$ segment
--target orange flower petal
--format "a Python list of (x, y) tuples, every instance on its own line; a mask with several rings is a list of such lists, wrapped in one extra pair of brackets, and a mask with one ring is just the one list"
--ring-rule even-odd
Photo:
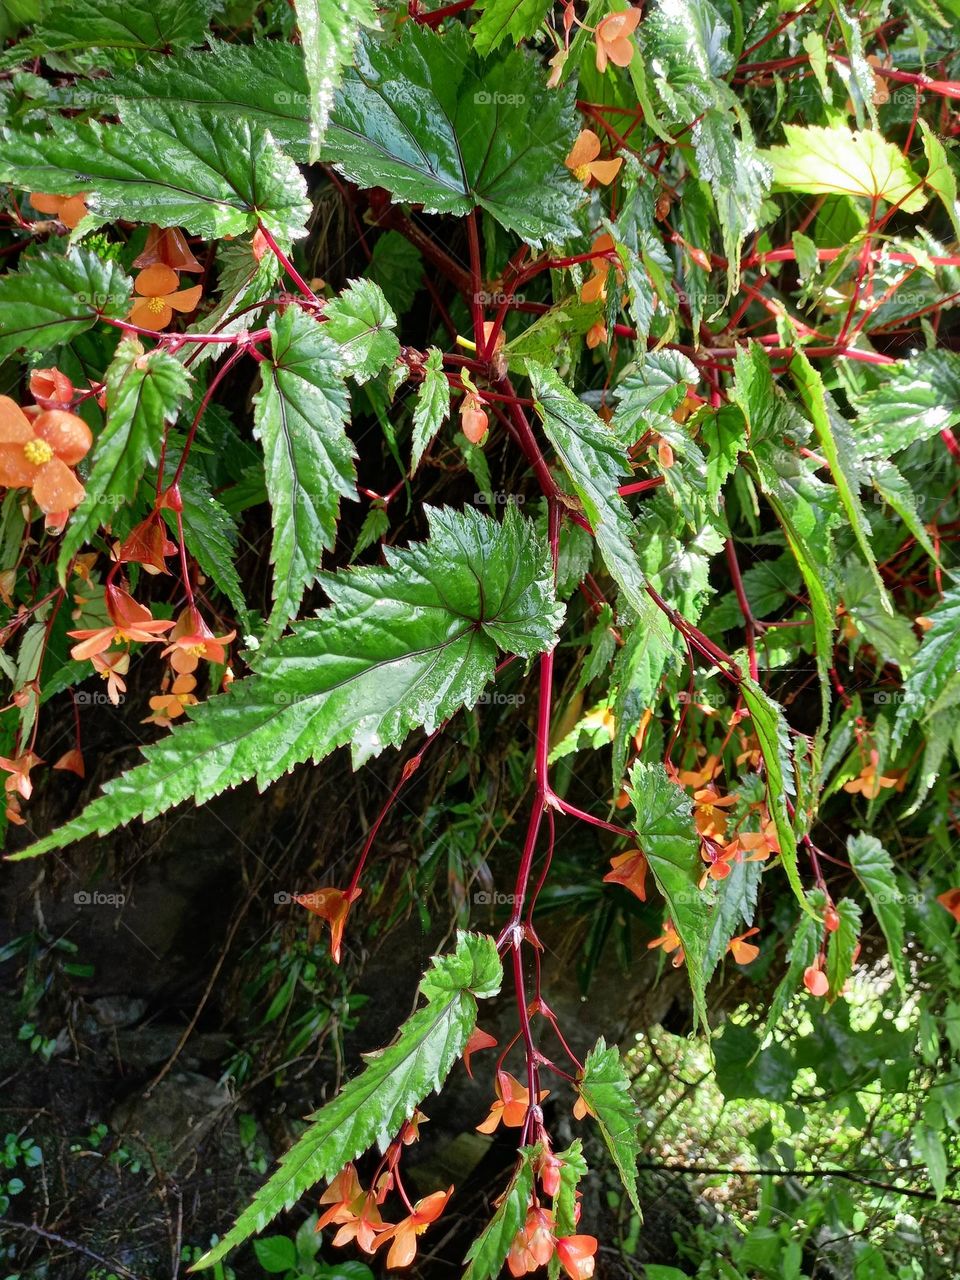
[(32, 426), (20, 407), (13, 400), (6, 396), (0, 396), (0, 444), (24, 444), (34, 437), (34, 433)]
[(175, 292), (179, 285), (179, 278), (176, 272), (170, 267), (159, 263), (148, 267), (139, 273), (135, 281), (134, 286), (137, 293), (145, 297), (165, 296)]
[(578, 135), (565, 162), (566, 166), (572, 170), (576, 170), (596, 159), (601, 149), (600, 139), (595, 132), (589, 129), (584, 129)]
[(80, 417), (67, 411), (56, 409), (45, 411), (37, 416), (33, 424), (35, 434), (50, 444), (56, 456), (69, 466), (75, 465), (87, 454), (92, 445), (93, 439), (90, 429)]
[(59, 211), (59, 218), (69, 230), (73, 230), (88, 213), (85, 196), (81, 194), (62, 200)]
[(85, 490), (69, 467), (61, 460), (55, 457), (40, 467), (33, 483), (33, 495), (37, 503), (45, 513), (67, 511), (76, 507), (84, 498)]
[(198, 304), (202, 293), (202, 286), (198, 285), (166, 295), (165, 301), (175, 310), (184, 313), (188, 313), (194, 310)]
[(37, 465), (29, 462), (26, 458), (21, 444), (0, 444), (0, 484), (10, 488), (17, 488), (31, 486), (38, 470)]
[(65, 198), (61, 196), (38, 193), (30, 193), (30, 201), (36, 211), (53, 216), (58, 216), (60, 207)]
[(152, 331), (158, 331), (163, 329), (169, 324), (173, 317), (173, 310), (165, 301), (159, 313), (152, 310), (147, 299), (135, 303), (130, 315), (131, 321), (140, 328)]
[(615, 178), (623, 163), (622, 158), (618, 157), (610, 160), (596, 160), (589, 164), (590, 175), (598, 182), (606, 186)]

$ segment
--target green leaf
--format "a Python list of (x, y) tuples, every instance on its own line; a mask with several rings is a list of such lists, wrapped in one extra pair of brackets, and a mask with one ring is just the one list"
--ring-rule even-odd
[(906, 992), (906, 976), (904, 960), (904, 907), (902, 895), (898, 887), (892, 858), (877, 838), (864, 832), (847, 837), (847, 851), (850, 864), (863, 887), (887, 943), (889, 959), (901, 992)]
[[(191, 455), (181, 478), (180, 485), (183, 508), (181, 515), (186, 546), (204, 573), (226, 596), (242, 624), (247, 625), (247, 608), (236, 567), (238, 531), (235, 520), (218, 499), (213, 496), (207, 479)], [(173, 536), (178, 536), (175, 513), (164, 508), (164, 517)], [(168, 480), (172, 479), (172, 469), (168, 465)]]
[(616, 794), (620, 791), (631, 739), (639, 727), (644, 712), (655, 705), (658, 690), (672, 650), (666, 647), (659, 637), (645, 626), (632, 626), (626, 632), (623, 645), (617, 651), (612, 682), (617, 690), (613, 709), (615, 728), (611, 763), (613, 789)]
[(224, 120), (183, 110), (181, 104), (130, 107), (119, 125), (52, 120), (42, 136), (6, 130), (0, 150), (0, 181), (31, 191), (62, 194), (87, 193), (90, 212), (107, 221), (119, 219), (179, 227), (210, 240), (255, 229), (260, 220), (283, 242), (305, 235), (310, 210), (304, 180), (294, 164), (278, 150), (269, 134), (247, 119)]
[(709, 182), (722, 234), (724, 255), (727, 261), (728, 297), (739, 289), (739, 263), (745, 238), (758, 227), (761, 209), (771, 183), (771, 168), (757, 150), (748, 122), (743, 114), (739, 115), (740, 133), (735, 130), (735, 115), (730, 111), (713, 109), (703, 113), (693, 130), (693, 142), (701, 181)]
[(669, 634), (645, 590), (646, 584), (637, 548), (638, 532), (624, 500), (618, 493), (618, 485), (629, 472), (627, 455), (628, 441), (620, 437), (574, 394), (554, 370), (528, 360), (527, 368), (539, 414), (546, 434), (557, 453), (581, 502), (607, 569), (616, 581), (644, 626), (652, 628), (666, 648), (670, 646)]
[(341, 377), (341, 353), (324, 326), (294, 306), (270, 317), (272, 359), (261, 364), (262, 388), (255, 400), (255, 433), (263, 445), (266, 484), (273, 515), (271, 562), (274, 567), (274, 605), (267, 627), (267, 642), (271, 642), (298, 611), (305, 590), (320, 574), (323, 551), (334, 548), (341, 498), (356, 499), (355, 448), (344, 430), (350, 403)]
[(845, 983), (852, 972), (854, 952), (859, 939), (862, 919), (860, 908), (852, 899), (842, 898), (834, 905), (840, 921), (838, 927), (828, 935), (825, 971), (829, 982), (829, 999), (834, 1000), (841, 994)]
[(798, 1067), (793, 1056), (785, 1046), (774, 1042), (761, 1051), (761, 1041), (751, 1029), (728, 1020), (714, 1041), (716, 1082), (725, 1099), (762, 1098), (778, 1102), (789, 1101)]
[(400, 344), (395, 334), (396, 318), (380, 288), (370, 279), (354, 279), (338, 296), (327, 303), (324, 312), (327, 336), (339, 345), (348, 373), (359, 383), (363, 384), (397, 359), (400, 352)]
[(344, 74), (320, 157), (362, 187), (385, 187), (398, 201), (422, 204), (425, 211), (463, 215), (479, 206), (535, 247), (545, 239), (561, 241), (574, 234), (573, 212), (582, 194), (563, 164), (577, 130), (571, 91), (546, 89), (539, 64), (519, 50), (482, 63), (474, 53), (466, 30), (457, 23), (440, 35), (424, 26), (408, 21), (395, 39), (360, 34), (355, 69)]
[(628, 792), (635, 809), (634, 826), (640, 848), (645, 855), (658, 887), (666, 901), (671, 921), (681, 941), (694, 1000), (695, 1017), (706, 1028), (708, 1023), (704, 992), (704, 964), (710, 917), (709, 899), (699, 884), (704, 865), (700, 857), (700, 840), (693, 820), (691, 800), (682, 787), (670, 780), (663, 766), (637, 762), (630, 771)]
[(875, 389), (856, 397), (855, 402), (859, 415), (856, 425), (859, 450), (866, 456), (886, 458), (911, 444), (932, 437), (942, 430), (960, 423), (960, 354), (942, 348), (922, 352), (916, 356), (885, 368), (883, 379)]
[(782, 709), (752, 680), (744, 677), (740, 686), (740, 691), (751, 717), (764, 761), (768, 808), (775, 825), (781, 852), (780, 857), (792, 889), (804, 911), (811, 910), (798, 874), (796, 837), (787, 806), (787, 796), (795, 793), (791, 766), (789, 732)]
[(579, 1083), (579, 1092), (596, 1119), (604, 1140), (618, 1170), (625, 1189), (636, 1212), (641, 1213), (637, 1190), (637, 1162), (642, 1150), (638, 1134), (639, 1114), (617, 1046), (607, 1046), (602, 1036), (584, 1061), (584, 1071)]
[(209, 47), (201, 51), (178, 51), (168, 56), (143, 58), (134, 71), (117, 72), (110, 78), (81, 83), (62, 91), (65, 105), (98, 109), (102, 112), (126, 114), (155, 105), (166, 107), (189, 101), (192, 111), (215, 116), (227, 121), (250, 121), (269, 134), (295, 161), (306, 162), (309, 157), (309, 89), (301, 46), (273, 40), (247, 45), (210, 39)]
[(418, 393), (413, 415), (413, 436), (410, 475), (416, 471), (425, 450), (449, 415), (450, 411), (450, 387), (442, 366), (442, 352), (433, 346), (428, 352), (424, 367), (424, 378)]
[(933, 190), (943, 205), (952, 224), (956, 236), (960, 239), (960, 203), (958, 199), (957, 179), (942, 142), (926, 120), (919, 121), (923, 139), (924, 152), (927, 160), (927, 173), (924, 180), (927, 186)]
[(439, 1089), (454, 1063), (459, 1059), (477, 1020), (477, 998), (487, 998), (499, 991), (501, 968), (494, 941), (482, 935), (459, 933), (454, 954), (434, 958), (419, 988), (425, 1003), (404, 1022), (390, 1046), (365, 1056), (365, 1069), (349, 1081), (332, 1101), (311, 1117), (308, 1129), (281, 1159), (280, 1164), (230, 1230), (196, 1265), (196, 1269), (209, 1267), (292, 1205), (319, 1181), (331, 1178), (376, 1142), (382, 1152), (429, 1093)]
[(915, 1126), (912, 1135), (913, 1147), (921, 1161), (925, 1164), (938, 1199), (943, 1196), (951, 1170), (941, 1134), (935, 1127), (924, 1121)]
[(768, 355), (757, 343), (752, 343), (735, 359), (735, 381), (732, 397), (746, 418), (750, 448), (748, 455), (754, 465), (759, 483), (784, 531), (808, 592), (814, 627), (816, 653), (821, 689), (822, 718), (825, 723), (829, 708), (828, 670), (833, 656), (834, 610), (828, 590), (831, 557), (830, 530), (835, 518), (832, 506), (836, 491), (817, 480), (807, 462), (784, 444), (785, 438), (795, 437), (802, 425), (775, 387)]
[(190, 376), (180, 361), (158, 347), (146, 353), (135, 337), (124, 337), (106, 373), (107, 403), (106, 423), (93, 448), (90, 474), (86, 484), (86, 497), (74, 513), (63, 537), (58, 560), (58, 571), (62, 581), (73, 556), (101, 524), (110, 524), (119, 507), (133, 501), (145, 469), (156, 465), (166, 423), (174, 422), (190, 387)]
[(710, 917), (704, 956), (704, 983), (708, 983), (718, 964), (725, 954), (731, 938), (735, 936), (741, 922), (748, 927), (752, 925), (762, 870), (761, 862), (744, 860), (732, 862), (729, 874), (717, 884), (717, 899)]
[(52, 53), (85, 52), (94, 48), (138, 51), (163, 50), (181, 45), (202, 44), (212, 15), (219, 6), (216, 0), (49, 0), (43, 5), (42, 19), (29, 38), (2, 55), (0, 68), (38, 56), (46, 58)]
[(96, 324), (101, 315), (118, 319), (129, 311), (132, 283), (115, 261), (104, 262), (89, 250), (74, 248), (62, 256), (49, 250), (24, 256), (18, 270), (0, 274), (0, 360), (19, 350), (48, 350), (70, 341)]
[(235, 683), (229, 692), (190, 710), (190, 720), (144, 750), (146, 762), (117, 778), (76, 818), (15, 857), (34, 856), (97, 831), (103, 834), (139, 816), (146, 820), (191, 797), (199, 804), (255, 775), (261, 789), (307, 758), (316, 762), (349, 741), (356, 767), (420, 726), (431, 732), (462, 706), (472, 707), (494, 672), (498, 647), (529, 658), (554, 645), (562, 610), (555, 601), (548, 551), (533, 525), (510, 508), (501, 523), (472, 511), (430, 510), (431, 538), (403, 549), (385, 547), (386, 564), (324, 575), (321, 580), (333, 604), (316, 617), (297, 624), (290, 635), (256, 657), (256, 675)]
[(389, 305), (398, 316), (404, 315), (410, 308), (423, 282), (424, 272), (423, 260), (418, 248), (400, 233), (392, 230), (380, 235), (376, 241), (365, 274), (381, 288)]
[(717, 512), (719, 508), (719, 498), (726, 480), (734, 473), (740, 452), (746, 447), (746, 424), (743, 413), (734, 405), (723, 405), (717, 408), (705, 410), (703, 418), (698, 417), (701, 439), (707, 450), (706, 470), (707, 499), (712, 511)]
[(893, 607), (878, 569), (870, 542), (871, 532), (859, 498), (860, 479), (856, 467), (856, 447), (846, 422), (838, 412), (830, 413), (822, 380), (803, 352), (798, 350), (791, 363), (791, 372), (802, 400), (812, 421), (821, 450), (827, 461), (842, 504), (847, 514), (851, 528), (876, 585), (881, 603), (888, 614), (893, 614)]
[(770, 1001), (766, 1021), (758, 1039), (761, 1046), (777, 1026), (783, 1014), (796, 992), (804, 970), (814, 963), (819, 949), (823, 925), (812, 904), (810, 910), (798, 919), (791, 944), (786, 972), (776, 988)]
[(480, 19), (472, 29), (475, 51), (482, 56), (486, 56), (497, 48), (508, 36), (516, 44), (535, 35), (543, 22), (551, 6), (550, 0), (484, 0)]
[(903, 689), (903, 698), (898, 707), (892, 735), (891, 749), (895, 752), (903, 742), (909, 727), (916, 721), (924, 717), (960, 666), (960, 586), (952, 586), (946, 590), (940, 603), (927, 614), (932, 625), (924, 634)]
[(556, 1153), (557, 1159), (561, 1161), (563, 1166), (560, 1173), (560, 1187), (553, 1201), (555, 1233), (559, 1239), (575, 1233), (577, 1204), (576, 1193), (580, 1181), (589, 1171), (582, 1153), (582, 1141), (576, 1138), (566, 1150)]
[(892, 462), (881, 459), (872, 459), (864, 467), (865, 472), (877, 493), (896, 513), (912, 535), (934, 561), (940, 560), (929, 533), (920, 516), (914, 491), (909, 482), (899, 469)]
[(839, 194), (896, 204), (904, 212), (918, 212), (928, 201), (921, 181), (897, 145), (874, 130), (853, 131), (843, 125), (802, 127), (788, 124), (783, 126), (787, 144), (759, 153), (772, 166), (774, 190), (821, 194)]
[(295, 1268), (297, 1264), (297, 1253), (295, 1244), (290, 1238), (283, 1236), (275, 1236), (255, 1241), (253, 1247), (258, 1262), (264, 1271), (272, 1274), (286, 1272)]
[(538, 1147), (520, 1149), (518, 1166), (490, 1221), (471, 1245), (465, 1259), (468, 1264), (461, 1280), (495, 1280), (500, 1274), (514, 1239), (525, 1221), (534, 1181), (534, 1161), (540, 1150)]
[(311, 132), (309, 160), (317, 160), (333, 103), (334, 90), (340, 85), (342, 68), (352, 59), (354, 46), (361, 27), (376, 28), (378, 24), (376, 9), (371, 0), (294, 0), (310, 94)]

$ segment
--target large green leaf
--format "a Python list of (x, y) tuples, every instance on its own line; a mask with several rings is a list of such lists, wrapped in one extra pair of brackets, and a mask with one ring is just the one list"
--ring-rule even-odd
[(752, 680), (743, 678), (740, 689), (744, 702), (749, 710), (764, 762), (768, 808), (775, 825), (780, 847), (780, 856), (790, 884), (803, 910), (810, 910), (800, 879), (797, 864), (797, 842), (787, 803), (788, 796), (796, 793), (792, 774), (789, 731), (782, 709)]
[(182, 45), (202, 43), (211, 17), (219, 5), (218, 0), (49, 0), (43, 5), (41, 22), (34, 28), (30, 37), (4, 53), (0, 59), (0, 69), (40, 56), (45, 57), (53, 53), (85, 52), (91, 49), (158, 51)]
[(294, 0), (310, 93), (310, 161), (317, 159), (333, 103), (334, 90), (340, 85), (342, 69), (351, 59), (360, 28), (377, 28), (377, 12), (372, 0)]
[(772, 166), (774, 189), (821, 195), (833, 193), (886, 201), (909, 213), (922, 209), (927, 201), (922, 182), (896, 143), (888, 140), (875, 130), (853, 131), (843, 125), (802, 127), (784, 124), (786, 145), (774, 147), (760, 154)]
[(897, 884), (893, 860), (877, 838), (865, 832), (847, 837), (847, 851), (850, 864), (863, 887), (887, 943), (889, 959), (901, 993), (906, 991), (906, 977), (904, 959), (904, 908), (903, 897)]
[(476, 1023), (477, 998), (490, 998), (498, 992), (503, 972), (493, 940), (480, 934), (459, 933), (455, 953), (435, 958), (418, 988), (426, 1003), (403, 1023), (395, 1040), (387, 1048), (365, 1055), (365, 1070), (350, 1080), (332, 1101), (312, 1116), (307, 1130), (282, 1158), (278, 1169), (264, 1184), (227, 1234), (195, 1265), (206, 1269), (273, 1220), (319, 1181), (329, 1179), (375, 1143), (384, 1150), (423, 1099), (438, 1089), (461, 1054)]
[(321, 569), (322, 553), (334, 547), (341, 498), (356, 498), (355, 448), (344, 430), (350, 403), (343, 383), (339, 347), (325, 334), (325, 326), (293, 306), (270, 319), (272, 359), (261, 365), (263, 386), (255, 401), (255, 432), (263, 444), (265, 478), (273, 515), (271, 561), (274, 567), (274, 606), (268, 626), (267, 637), (272, 640), (299, 609), (305, 588), (314, 582)]
[(118, 319), (128, 312), (132, 287), (129, 279), (114, 261), (104, 262), (89, 250), (74, 248), (64, 255), (49, 251), (25, 255), (18, 270), (0, 274), (0, 360), (19, 350), (50, 350), (92, 327), (102, 315)]
[[(197, 459), (192, 453), (181, 476), (180, 489), (183, 506), (181, 519), (186, 547), (206, 576), (225, 594), (242, 624), (248, 625), (247, 608), (237, 570), (237, 553), (238, 531), (234, 518), (214, 495)], [(164, 507), (164, 516), (173, 536), (178, 537), (176, 513)], [(168, 458), (168, 471), (173, 471)]]
[(62, 194), (87, 193), (90, 212), (108, 221), (118, 219), (182, 227), (207, 239), (239, 234), (254, 228), (260, 220), (284, 242), (306, 234), (306, 221), (310, 211), (304, 181), (295, 165), (278, 150), (269, 134), (247, 119), (226, 120), (183, 110), (182, 104), (152, 105), (128, 109), (120, 125), (51, 120), (49, 130), (42, 134), (6, 131), (0, 146), (0, 180), (30, 191)]
[(471, 1245), (465, 1259), (468, 1264), (461, 1280), (495, 1280), (500, 1275), (513, 1241), (525, 1221), (534, 1183), (534, 1162), (540, 1151), (540, 1146), (520, 1149), (518, 1166), (507, 1188), (500, 1198), (492, 1218)]
[(898, 706), (893, 730), (891, 746), (894, 752), (902, 743), (908, 730), (913, 723), (924, 718), (960, 666), (960, 586), (952, 586), (945, 592), (942, 601), (927, 614), (932, 625), (924, 634), (903, 689), (903, 697)]
[(270, 132), (277, 143), (297, 162), (308, 161), (310, 135), (309, 88), (301, 46), (273, 40), (250, 45), (213, 40), (202, 50), (179, 50), (165, 57), (144, 57), (134, 71), (119, 71), (109, 78), (77, 83), (60, 91), (60, 100), (67, 106), (84, 108), (102, 114), (120, 113), (121, 119), (151, 105), (162, 107), (187, 103), (194, 113), (212, 114), (225, 120), (246, 121)]
[(866, 456), (885, 458), (915, 442), (928, 438), (960, 422), (960, 354), (944, 349), (931, 349), (883, 370), (883, 377), (875, 389), (859, 396), (855, 401), (859, 414), (856, 424), (858, 448)]
[(385, 187), (400, 201), (422, 204), (427, 211), (462, 215), (479, 206), (531, 244), (563, 240), (577, 232), (571, 215), (582, 194), (562, 164), (577, 131), (570, 91), (546, 89), (539, 66), (521, 50), (481, 63), (463, 26), (453, 25), (441, 35), (410, 21), (403, 26), (398, 39), (361, 34), (354, 69), (345, 73), (320, 156), (362, 187)]
[(880, 600), (886, 612), (892, 614), (893, 608), (877, 566), (871, 544), (871, 531), (861, 504), (859, 494), (860, 480), (856, 463), (856, 446), (846, 420), (834, 409), (831, 413), (822, 379), (801, 349), (796, 353), (791, 364), (791, 372), (800, 395), (810, 417), (822, 452), (827, 461), (841, 502), (848, 517), (849, 523), (876, 585)]
[(629, 471), (627, 451), (629, 442), (604, 423), (595, 412), (580, 400), (555, 371), (529, 360), (527, 367), (537, 407), (545, 432), (556, 450), (589, 520), (606, 567), (645, 626), (653, 628), (665, 647), (670, 647), (669, 634), (645, 590), (646, 583), (637, 549), (637, 530), (624, 499), (618, 494), (618, 486)]
[(145, 353), (140, 342), (130, 336), (122, 341), (106, 374), (107, 420), (94, 446), (90, 473), (86, 483), (86, 496), (71, 518), (61, 545), (57, 567), (62, 577), (75, 553), (100, 525), (110, 523), (119, 507), (133, 500), (146, 468), (156, 465), (166, 424), (175, 421), (190, 384), (190, 376), (180, 361), (158, 348)]
[(743, 859), (732, 863), (728, 876), (717, 883), (715, 905), (711, 914), (704, 956), (704, 982), (708, 983), (718, 964), (726, 952), (731, 938), (735, 936), (741, 923), (747, 927), (752, 926), (762, 870), (761, 862)]
[(551, 6), (550, 0), (484, 0), (481, 6), (481, 16), (473, 28), (474, 46), (478, 54), (485, 56), (494, 50), (509, 37), (516, 44), (536, 34)]
[(722, 234), (724, 255), (727, 261), (728, 295), (739, 288), (739, 263), (744, 240), (759, 224), (761, 209), (770, 186), (771, 168), (759, 154), (746, 118), (740, 115), (738, 132), (736, 115), (728, 110), (712, 109), (702, 113), (693, 130), (693, 139), (699, 174), (702, 181), (709, 183)]
[(836, 999), (841, 995), (845, 984), (852, 971), (854, 954), (859, 938), (861, 923), (861, 912), (859, 906), (852, 899), (842, 898), (834, 905), (839, 921), (837, 928), (828, 934), (825, 971), (829, 982), (829, 999)]
[(349, 741), (356, 766), (401, 740), (415, 727), (432, 731), (462, 706), (472, 707), (494, 672), (498, 647), (528, 658), (552, 646), (563, 611), (555, 601), (548, 552), (534, 525), (509, 508), (502, 523), (468, 509), (462, 513), (441, 509), (430, 511), (431, 538), (404, 549), (385, 548), (386, 566), (364, 567), (321, 577), (333, 605), (314, 618), (298, 623), (291, 634), (257, 657), (255, 676), (236, 682), (229, 692), (190, 710), (191, 720), (144, 750), (146, 762), (117, 778), (78, 817), (15, 856), (30, 857), (97, 832), (103, 834), (139, 817), (146, 820), (192, 797), (199, 804), (255, 775), (261, 788), (306, 759), (319, 760)]
[(635, 809), (634, 826), (640, 848), (645, 855), (658, 887), (666, 901), (671, 920), (682, 945), (693, 996), (696, 1019), (706, 1028), (708, 1023), (704, 992), (704, 961), (710, 922), (710, 900), (699, 884), (704, 867), (700, 854), (700, 840), (693, 820), (691, 800), (682, 787), (670, 780), (663, 766), (638, 762), (630, 772), (628, 792)]
[(583, 1074), (579, 1082), (580, 1094), (596, 1119), (635, 1211), (641, 1213), (637, 1190), (637, 1163), (641, 1150), (638, 1131), (639, 1111), (631, 1093), (629, 1080), (616, 1045), (607, 1046), (601, 1036), (585, 1060)]

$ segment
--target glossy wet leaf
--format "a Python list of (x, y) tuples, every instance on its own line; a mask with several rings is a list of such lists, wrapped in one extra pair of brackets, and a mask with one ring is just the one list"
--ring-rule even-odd
[(101, 315), (119, 319), (129, 310), (132, 283), (116, 262), (104, 262), (88, 249), (74, 248), (62, 256), (51, 249), (23, 256), (17, 270), (0, 275), (0, 360), (19, 350), (46, 351), (70, 340), (95, 325)]

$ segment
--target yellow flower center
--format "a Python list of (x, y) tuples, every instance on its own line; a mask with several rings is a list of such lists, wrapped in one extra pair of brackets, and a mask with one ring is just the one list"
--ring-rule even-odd
[(185, 650), (190, 656), (201, 657), (205, 655), (206, 649), (205, 643), (200, 642), (186, 646)]
[(588, 179), (590, 175), (588, 164), (583, 164), (573, 169), (573, 174), (577, 181), (584, 184)]
[(147, 310), (154, 315), (159, 315), (163, 311), (166, 304), (164, 298), (159, 296), (147, 298)]
[(33, 438), (24, 445), (23, 450), (26, 460), (33, 465), (42, 465), (51, 461), (54, 455), (51, 445), (45, 440), (38, 438)]

